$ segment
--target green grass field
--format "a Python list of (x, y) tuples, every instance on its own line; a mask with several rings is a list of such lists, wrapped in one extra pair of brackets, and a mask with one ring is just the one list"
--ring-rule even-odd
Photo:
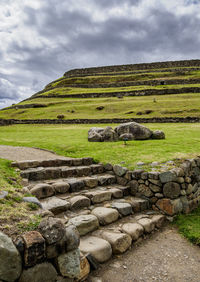
[[(65, 115), (65, 119), (71, 119), (75, 118), (82, 119), (86, 118), (90, 119), (97, 118), (95, 119), (108, 118), (116, 118), (155, 117), (177, 117), (196, 116), (200, 116), (200, 93), (196, 93), (192, 94), (164, 95), (138, 97), (124, 97), (122, 100), (115, 97), (105, 98), (75, 99), (65, 98), (61, 99), (51, 98), (48, 99), (40, 98), (29, 101), (22, 102), (21, 105), (25, 105), (31, 103), (48, 105), (44, 108), (11, 109), (0, 111), (0, 118), (31, 119), (47, 118), (52, 119), (56, 119), (59, 114)], [(103, 105), (104, 109), (100, 111), (95, 108)], [(151, 114), (145, 114), (145, 110), (151, 110)], [(138, 115), (141, 111), (142, 115)], [(155, 98), (156, 102), (153, 102)]]
[[(13, 145), (44, 148), (65, 156), (74, 157), (93, 157), (96, 161), (105, 162), (103, 163), (109, 162), (113, 164), (122, 163), (125, 167), (134, 168), (137, 162), (142, 161), (148, 164), (153, 161), (163, 162), (177, 158), (198, 155), (200, 151), (200, 124), (147, 124), (146, 126), (153, 130), (158, 129), (163, 130), (166, 134), (166, 140), (160, 140), (130, 141), (125, 147), (122, 141), (111, 143), (92, 143), (87, 141), (87, 133), (90, 127), (95, 126), (95, 125), (15, 125), (6, 127), (0, 127), (0, 144), (9, 145)], [(105, 127), (108, 125), (96, 125), (99, 127)], [(110, 125), (114, 127), (116, 125)]]

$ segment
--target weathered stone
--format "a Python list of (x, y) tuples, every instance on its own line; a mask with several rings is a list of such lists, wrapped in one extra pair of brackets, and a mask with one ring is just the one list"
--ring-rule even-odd
[(176, 175), (178, 177), (183, 177), (184, 176), (184, 172), (182, 168), (176, 167), (172, 169), (173, 173), (174, 171)]
[(147, 172), (143, 172), (141, 175), (141, 179), (146, 180), (148, 179), (148, 173)]
[(85, 281), (90, 272), (90, 265), (86, 257), (87, 256), (81, 256), (80, 261), (80, 273), (78, 277), (78, 281)]
[(25, 245), (24, 256), (24, 260), (25, 266), (29, 266), (27, 267), (33, 266), (38, 263), (43, 261), (45, 258), (45, 250), (46, 248), (44, 239), (40, 233), (36, 231), (29, 231), (31, 232), (26, 232), (26, 233), (22, 235)]
[(78, 278), (80, 275), (80, 253), (79, 249), (78, 249), (71, 251), (61, 255), (57, 258), (57, 263), (59, 271), (63, 277), (64, 276), (71, 278)]
[(85, 254), (90, 253), (98, 262), (102, 263), (110, 259), (110, 258), (112, 254), (112, 250), (111, 246), (107, 241), (97, 237), (93, 236), (88, 236), (90, 237), (85, 237), (81, 239), (79, 249), (80, 247), (80, 251)]
[(155, 130), (154, 132), (153, 130), (153, 133), (151, 137), (153, 139), (165, 139), (165, 133), (163, 131), (159, 130)]
[(138, 181), (139, 184), (144, 184), (146, 182), (144, 180), (140, 179)]
[(187, 214), (188, 213), (190, 212), (189, 203), (189, 202), (186, 196), (184, 196), (180, 197), (180, 198), (183, 208), (183, 213)]
[(107, 126), (101, 134), (104, 142), (113, 142), (118, 140), (118, 136), (116, 132), (109, 126), (108, 127)]
[(79, 166), (83, 165), (83, 159), (81, 158), (74, 158), (72, 161), (73, 166)]
[(92, 173), (93, 174), (100, 174), (104, 172), (104, 168), (103, 164), (93, 164), (90, 166)]
[(54, 189), (57, 193), (65, 193), (69, 191), (70, 185), (67, 183), (63, 181), (61, 182), (62, 181), (58, 182), (57, 182), (52, 185)]
[(154, 171), (148, 173), (149, 180), (150, 179), (158, 180), (159, 178), (159, 172), (152, 172)]
[(190, 182), (191, 184), (191, 178), (189, 177), (185, 177), (185, 182), (189, 184)]
[(113, 170), (116, 175), (121, 177), (121, 176), (125, 175), (126, 171), (127, 173), (127, 168), (121, 166), (116, 164), (116, 165), (113, 166)]
[(23, 270), (23, 272), (20, 278), (19, 282), (48, 282), (54, 282), (56, 281), (57, 273), (55, 269), (51, 263), (49, 263), (45, 262), (45, 263), (38, 264), (33, 267), (26, 269), (28, 270)]
[(8, 236), (1, 232), (0, 233), (0, 279), (4, 281), (11, 282), (17, 281), (15, 280), (19, 278), (19, 277), (21, 273), (22, 267), (21, 257), (18, 251), (12, 241)]
[(124, 141), (130, 141), (134, 140), (134, 138), (133, 134), (129, 133), (123, 133), (125, 134), (121, 134), (119, 137), (119, 140)]
[(154, 230), (155, 226), (155, 224), (151, 219), (147, 218), (142, 218), (138, 220), (138, 223), (143, 226), (144, 230), (146, 233), (150, 233)]
[(125, 175), (124, 174), (124, 178), (130, 181), (131, 181), (132, 177), (132, 172), (131, 171), (127, 171)]
[(102, 202), (111, 200), (112, 193), (109, 191), (93, 191), (85, 193), (86, 196), (90, 198), (93, 204), (101, 203)]
[(77, 228), (81, 236), (86, 234), (99, 228), (99, 224), (98, 220), (96, 216), (91, 214), (92, 215), (83, 215), (77, 216), (69, 220), (70, 223), (74, 224)]
[(123, 186), (127, 185), (128, 181), (128, 180), (123, 177), (121, 177), (117, 176), (116, 179), (118, 184)]
[(104, 169), (107, 171), (112, 171), (113, 169), (113, 168), (112, 164), (108, 163), (104, 165)]
[(123, 197), (123, 191), (117, 188), (110, 188), (109, 191), (110, 192), (112, 193), (112, 197), (118, 199)]
[(159, 178), (162, 184), (163, 183), (171, 182), (175, 181), (176, 177), (176, 176), (173, 172), (169, 171), (165, 171), (167, 172), (163, 172), (159, 174)]
[(87, 176), (91, 174), (91, 168), (88, 166), (80, 166), (76, 168), (78, 178), (80, 175), (80, 177), (83, 176)]
[(93, 158), (89, 157), (85, 157), (81, 159), (83, 160), (82, 161), (83, 165), (87, 166), (92, 165), (94, 161)]
[(157, 193), (162, 191), (161, 187), (158, 186), (153, 184), (150, 184), (149, 187), (154, 193)]
[(163, 215), (153, 215), (153, 218), (152, 216), (151, 220), (155, 225), (157, 228), (163, 227), (161, 226), (163, 225), (165, 220), (165, 216)]
[(123, 186), (125, 185), (121, 186), (117, 186), (119, 190), (120, 189), (123, 193), (123, 196), (128, 196), (130, 193), (130, 187), (128, 186)]
[(186, 194), (188, 195), (192, 193), (193, 191), (193, 186), (190, 184), (188, 184), (188, 186), (186, 190)]
[(84, 196), (78, 195), (79, 196), (75, 196), (70, 199), (71, 207), (71, 209), (79, 209), (85, 207), (89, 207), (90, 205), (90, 201), (91, 203), (90, 199)]
[(151, 183), (160, 187), (162, 187), (162, 184), (160, 180), (153, 179), (149, 179), (149, 183), (150, 181)]
[(172, 216), (177, 213), (182, 211), (182, 209), (183, 207), (180, 199), (172, 200), (164, 198), (159, 200), (158, 200), (156, 204), (157, 207), (166, 214)]
[(43, 209), (51, 211), (54, 214), (58, 214), (69, 209), (70, 207), (70, 203), (68, 201), (58, 198), (54, 196), (55, 197), (46, 198), (48, 199), (43, 200), (42, 205)]
[(66, 227), (65, 239), (66, 245), (65, 247), (66, 251), (70, 251), (74, 249), (78, 248), (80, 241), (80, 237), (79, 233), (77, 229), (74, 225), (71, 224)]
[(152, 197), (153, 195), (153, 194), (150, 188), (147, 186), (143, 184), (140, 184), (138, 188), (138, 192), (146, 197)]
[(133, 198), (131, 199), (130, 199), (129, 203), (131, 204), (134, 212), (138, 212), (143, 211), (149, 208), (149, 201), (145, 199), (137, 198)]
[(132, 173), (132, 177), (133, 179), (137, 179), (137, 180), (141, 179), (141, 176), (144, 172), (144, 170), (140, 169), (136, 170), (135, 169)]
[(101, 135), (104, 130), (104, 128), (102, 128), (92, 127), (88, 132), (88, 141), (91, 142), (102, 142), (103, 140), (102, 135)]
[(155, 196), (157, 198), (163, 198), (165, 196), (161, 193), (156, 193)]
[(138, 191), (138, 186), (139, 188), (138, 181), (134, 180), (133, 180), (129, 182), (130, 190), (131, 195), (135, 196)]
[(174, 182), (169, 182), (165, 184), (163, 188), (163, 192), (164, 196), (168, 198), (173, 199), (177, 198), (180, 194), (181, 191), (180, 186), (178, 183)]
[(62, 168), (62, 172), (61, 173), (63, 178), (74, 177), (78, 176), (77, 175), (77, 171), (75, 167), (66, 167), (68, 168), (64, 167), (66, 168)]
[(136, 140), (140, 140), (149, 139), (151, 137), (152, 133), (152, 131), (147, 128), (146, 127), (135, 122), (128, 122), (130, 123), (125, 123), (121, 124), (115, 128), (115, 132), (117, 132), (118, 136), (119, 136), (126, 133), (132, 134), (134, 139)]
[(133, 240), (135, 241), (136, 240), (143, 234), (144, 230), (143, 226), (139, 225), (141, 224), (135, 223), (130, 223), (132, 222), (123, 224), (122, 228), (123, 232), (124, 232), (130, 235), (132, 239)]
[(175, 183), (176, 182), (181, 184), (185, 182), (183, 181), (185, 181), (183, 177), (178, 177), (175, 179)]
[(131, 204), (124, 202), (113, 202), (111, 206), (113, 206), (111, 207), (117, 209), (119, 213), (123, 216), (126, 216), (132, 214), (133, 210), (132, 212), (132, 208)]
[(42, 208), (42, 204), (41, 203), (36, 197), (23, 197), (22, 201), (23, 200), (25, 202), (32, 203), (40, 207), (41, 208)]
[(47, 243), (48, 244), (52, 244), (62, 240), (65, 234), (65, 227), (61, 220), (56, 218), (48, 217), (50, 218), (45, 218), (40, 222), (39, 227), (38, 226), (39, 231), (45, 239)]
[(45, 168), (43, 177), (38, 180), (43, 179), (55, 179), (61, 177), (61, 169), (58, 167), (48, 167), (50, 168)]
[(46, 255), (47, 259), (52, 259), (57, 257), (63, 253), (65, 252), (65, 247), (66, 243), (65, 241), (65, 237), (63, 237), (63, 239), (59, 241), (58, 242), (47, 246), (46, 249)]
[(86, 186), (90, 188), (93, 188), (97, 186), (98, 185), (98, 181), (97, 178), (93, 177), (88, 177), (84, 178), (85, 187)]
[(110, 243), (112, 248), (113, 254), (119, 254), (123, 253), (129, 248), (130, 248), (132, 241), (131, 236), (127, 234), (117, 232), (107, 231), (103, 231), (101, 235), (103, 239), (104, 239)]
[(40, 184), (38, 184), (33, 187), (30, 191), (30, 193), (37, 197), (39, 199), (46, 198), (51, 196), (54, 195), (55, 192), (53, 187), (51, 185), (44, 183)]
[(98, 207), (92, 210), (92, 214), (96, 216), (98, 219), (101, 225), (106, 225), (116, 221), (118, 219), (119, 215), (118, 211), (114, 209), (110, 208), (100, 207)]
[(84, 182), (83, 180), (79, 180), (74, 178), (75, 179), (68, 179), (67, 181), (70, 186), (70, 192), (78, 192), (82, 190), (85, 186)]

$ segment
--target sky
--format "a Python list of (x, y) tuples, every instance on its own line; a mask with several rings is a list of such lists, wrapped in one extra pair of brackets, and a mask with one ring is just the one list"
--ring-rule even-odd
[(200, 0), (105, 0), (0, 0), (0, 108), (9, 106), (31, 96), (31, 95), (44, 88), (46, 84), (60, 77), (68, 70), (75, 68), (110, 65), (189, 59), (200, 59)]

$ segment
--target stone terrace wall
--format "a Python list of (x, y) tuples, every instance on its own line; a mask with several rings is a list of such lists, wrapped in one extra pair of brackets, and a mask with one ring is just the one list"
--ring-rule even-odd
[(126, 185), (129, 184), (130, 186), (130, 191), (133, 196), (143, 197), (149, 200), (153, 210), (161, 212), (169, 216), (173, 216), (179, 213), (187, 213), (191, 211), (196, 208), (200, 200), (200, 157), (190, 160), (186, 160), (178, 166), (173, 166), (173, 168), (169, 170), (166, 169), (161, 171), (157, 171), (147, 172), (143, 170), (128, 171), (127, 169), (117, 165), (113, 166), (113, 170), (117, 177), (118, 184)]
[(96, 67), (77, 69), (71, 70), (65, 73), (64, 76), (72, 75), (85, 74), (90, 73), (113, 72), (133, 70), (137, 70), (152, 69), (161, 68), (180, 67), (195, 67), (200, 66), (200, 60), (185, 60), (181, 61), (177, 61), (159, 62), (152, 63), (134, 64), (124, 65), (108, 66)]
[(132, 122), (132, 121), (140, 123), (199, 123), (200, 121), (200, 117), (185, 117), (181, 118), (177, 117), (173, 117), (159, 118), (156, 117), (152, 118), (125, 118), (117, 119), (119, 118), (111, 119), (67, 119), (69, 120), (61, 119), (36, 119), (32, 120), (26, 119), (22, 120), (14, 119), (0, 119), (0, 126), (5, 126), (19, 124), (107, 124), (114, 123), (116, 124), (128, 122)]

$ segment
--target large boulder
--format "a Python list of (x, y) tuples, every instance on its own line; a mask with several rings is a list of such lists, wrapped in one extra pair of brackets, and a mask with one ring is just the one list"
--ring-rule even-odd
[(124, 134), (132, 134), (134, 140), (142, 140), (149, 139), (152, 135), (153, 132), (149, 129), (146, 127), (135, 122), (131, 122), (127, 123), (121, 124), (115, 128), (115, 131), (121, 139), (121, 137), (120, 136)]
[(106, 127), (102, 133), (102, 138), (104, 142), (113, 142), (118, 140), (118, 136), (116, 132), (111, 128), (113, 127), (108, 127), (110, 126)]
[(102, 136), (101, 134), (104, 130), (104, 128), (92, 127), (88, 132), (88, 141), (93, 142), (102, 142), (103, 140), (102, 141)]
[(165, 133), (164, 132), (160, 130), (156, 130), (155, 132), (154, 130), (151, 138), (154, 139), (165, 139)]

